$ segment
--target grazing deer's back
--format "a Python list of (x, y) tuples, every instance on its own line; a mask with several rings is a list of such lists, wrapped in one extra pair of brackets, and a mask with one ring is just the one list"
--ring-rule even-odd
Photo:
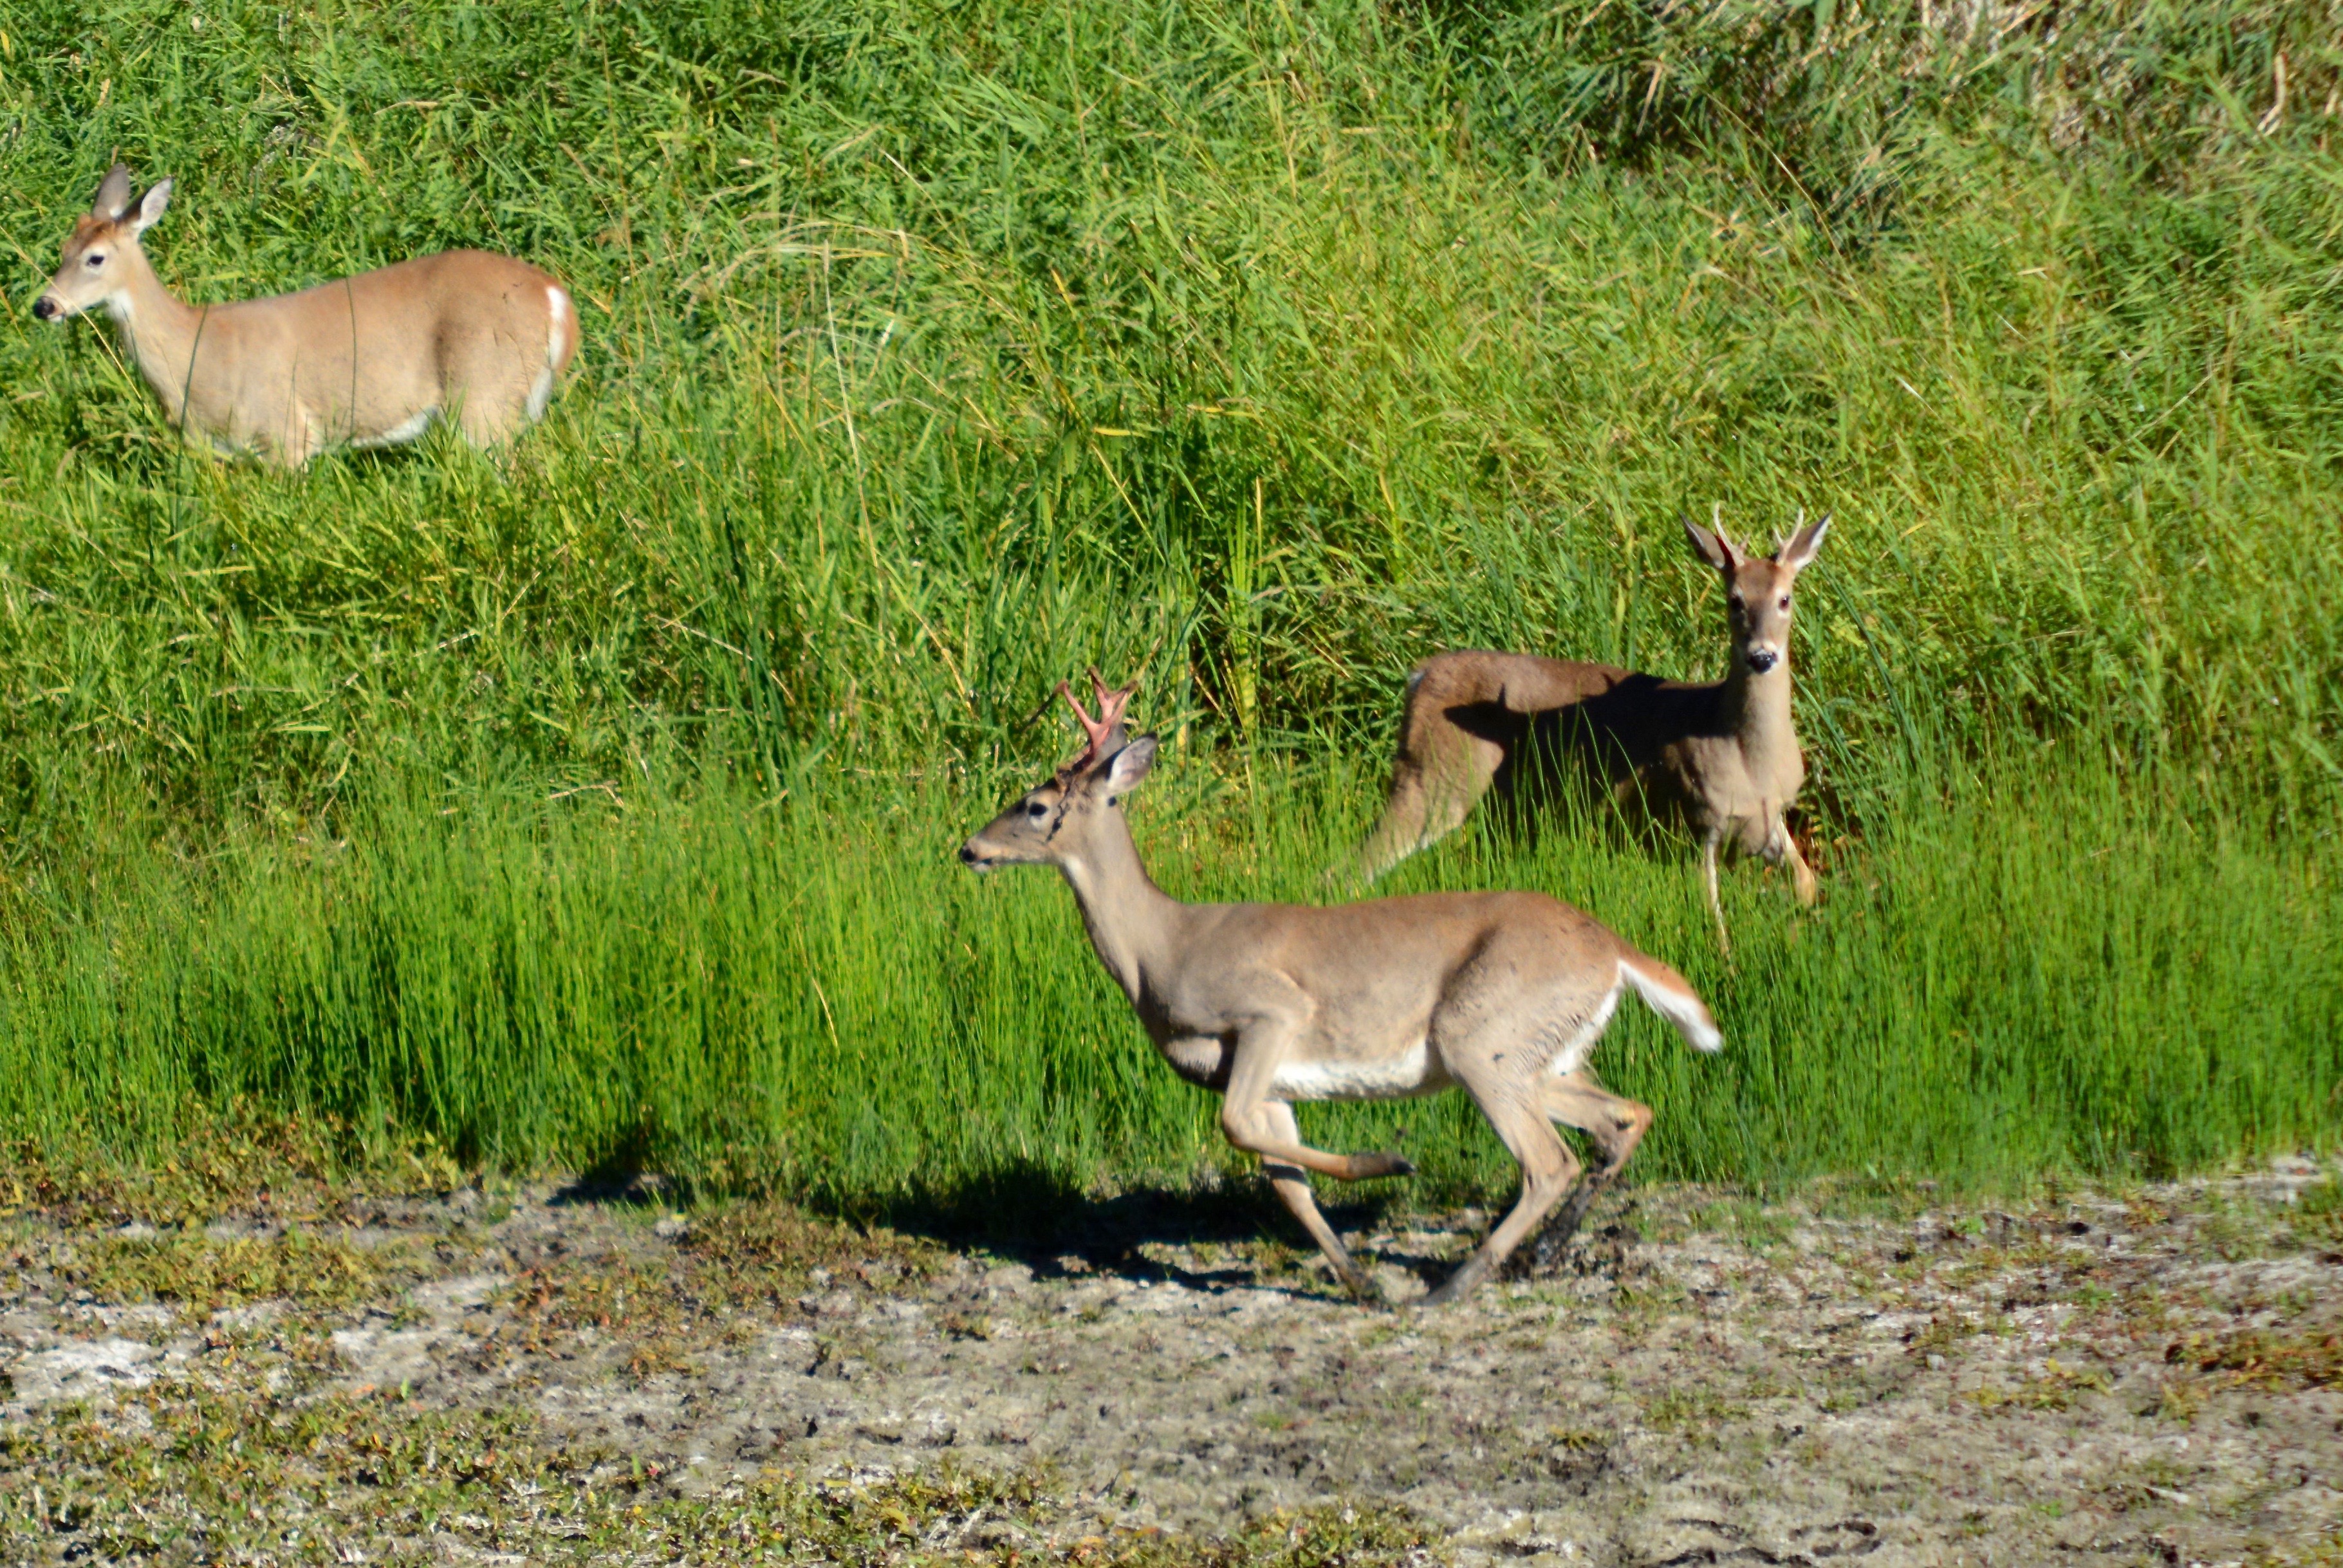
[(1480, 650), (1443, 653), (1420, 664), (1408, 678), (1409, 709), (1442, 710), (1460, 707), (1483, 707), (1521, 716), (1571, 705), (1607, 691), (1632, 677), (1627, 670), (1596, 663), (1560, 660), (1537, 656)]
[(1554, 771), (1584, 775), (1598, 787), (1631, 795), (1643, 805), (1672, 811), (1682, 807), (1699, 767), (1698, 750), (1709, 739), (1729, 739), (1729, 727), (1720, 711), (1721, 685), (1668, 680), (1604, 664), (1468, 649), (1441, 655), (1422, 664), (1410, 678), (1403, 746), (1431, 767), (1459, 744), (1486, 746), (1504, 757), (1493, 769), (1501, 791), (1558, 783)]
[(452, 322), (505, 326), (515, 331), (534, 325), (539, 337), (550, 308), (547, 291), (562, 286), (549, 274), (515, 257), (472, 250), (456, 250), (417, 257), (288, 293), (210, 307), (215, 318), (291, 314), (313, 320), (348, 319), (354, 309), (361, 319), (370, 316), (395, 317), (407, 329), (422, 321), (442, 329)]

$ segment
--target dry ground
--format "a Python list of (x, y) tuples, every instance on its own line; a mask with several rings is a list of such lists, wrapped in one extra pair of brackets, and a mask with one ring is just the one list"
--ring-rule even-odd
[[(1592, 1563), (2248, 1563), (2343, 1561), (2343, 1185), (2306, 1161), (2246, 1178), (1994, 1208), (1824, 1191), (1768, 1205), (1684, 1189), (1642, 1188), (1606, 1202), (1558, 1270), (1443, 1312), (1362, 1309), (1332, 1295), (1321, 1268), (1274, 1241), (1268, 1203), (1102, 1205), (1072, 1251), (1009, 1258), (749, 1205), (690, 1215), (548, 1187), (388, 1201), (322, 1186), (176, 1206), (120, 1197), (27, 1205), (0, 1247), (0, 1557), (9, 1562), (549, 1562), (1033, 1560), (1316, 1563), (1402, 1560)], [(1420, 1292), (1483, 1222), (1473, 1213), (1358, 1231), (1394, 1298)]]

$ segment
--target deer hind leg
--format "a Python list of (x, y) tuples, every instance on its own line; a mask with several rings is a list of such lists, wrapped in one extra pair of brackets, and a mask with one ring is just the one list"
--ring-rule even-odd
[(1389, 797), (1382, 819), (1362, 844), (1353, 861), (1354, 873), (1361, 883), (1372, 882), (1403, 859), (1454, 831), (1487, 791), (1507, 755), (1501, 743), (1465, 732), (1440, 709), (1437, 699), (1418, 700), (1420, 688), (1412, 688)]
[(468, 443), (478, 449), (500, 446), (530, 423), (529, 407), (536, 376), (546, 374), (548, 397), (551, 385), (541, 350), (532, 353), (527, 345), (544, 342), (543, 329), (522, 327), (510, 333), (492, 332), (476, 323), (470, 339), (453, 346), (441, 369), (439, 406)]
[(1490, 1277), (1521, 1241), (1535, 1232), (1546, 1215), (1564, 1196), (1581, 1170), (1579, 1162), (1548, 1121), (1534, 1091), (1513, 1088), (1486, 1091), (1469, 1081), (1464, 1085), (1522, 1168), (1522, 1191), (1515, 1204), (1488, 1235), (1480, 1248), (1422, 1301), (1424, 1306), (1441, 1306), (1460, 1300)]
[(1531, 1267), (1551, 1268), (1603, 1191), (1612, 1184), (1652, 1124), (1654, 1113), (1649, 1107), (1603, 1090), (1584, 1070), (1546, 1081), (1541, 1091), (1542, 1110), (1551, 1121), (1578, 1129), (1588, 1136), (1604, 1156), (1601, 1164), (1586, 1174), (1537, 1236), (1532, 1249)]
[[(1381, 1293), (1370, 1278), (1356, 1265), (1316, 1205), (1306, 1173), (1301, 1167), (1273, 1159), (1264, 1159), (1263, 1167), (1275, 1192), (1318, 1247), (1340, 1280), (1353, 1296), (1363, 1301), (1381, 1300)], [(1290, 1104), (1272, 1101), (1264, 1105), (1262, 1119), (1274, 1137), (1297, 1146), (1302, 1143), (1298, 1123)]]
[(295, 468), (304, 467), (318, 453), (327, 449), (333, 443), (323, 420), (302, 409), (292, 416), (292, 437), (282, 457), (285, 466)]
[(454, 423), (469, 446), (484, 449), (497, 447), (508, 439), (522, 424), (528, 388), (525, 384), (514, 384), (514, 378), (500, 367), (483, 366), (478, 375), (457, 382), (458, 389), (442, 401), (453, 405)]

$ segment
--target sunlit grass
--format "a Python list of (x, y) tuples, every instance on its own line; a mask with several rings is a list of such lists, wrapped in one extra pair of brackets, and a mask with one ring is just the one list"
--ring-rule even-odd
[[(1696, 1062), (1633, 1019), (1612, 1046), (1613, 1076), (1664, 1109), (1646, 1169), (1755, 1180), (1813, 1170), (2154, 1170), (2334, 1133), (2338, 729), (2343, 188), (2331, 176), (2335, 41), (2291, 7), (2108, 5), (2046, 31), (2023, 10), (1904, 7), (1102, 7), (462, 4), (84, 7), (31, 0), (0, 43), (0, 226), (18, 260), (0, 325), (0, 1123), (160, 1147), (186, 1106), (238, 1095), (504, 1163), (654, 1161), (718, 1181), (861, 1195), (1192, 1175), (1223, 1161), (1205, 1106), (1153, 1062), (1047, 878), (971, 884), (943, 851), (1056, 744), (1032, 716), (1086, 662), (1136, 674), (1180, 763), (1141, 810), (1165, 881), (1202, 897), (1301, 896), (1373, 803), (1405, 669), (1439, 648), (1492, 645), (1714, 673), (1721, 612), (1674, 520), (1689, 510), (1762, 538), (1802, 508), (1840, 518), (1799, 608), (1799, 699), (1831, 896), (1806, 918), (1749, 871), (1733, 885), (1740, 967), (1716, 965), (1681, 854), (1596, 834), (1466, 838), (1408, 868), (1395, 886), (1532, 885), (1564, 892), (1685, 969), (1717, 999), (1734, 1050)], [(183, 452), (97, 324), (46, 328), (25, 305), (115, 154), (178, 186), (150, 246), (165, 277), (199, 299), (287, 287), (450, 244), (513, 249), (573, 283), (587, 334), (580, 377), (513, 454), (489, 460), (445, 439), (283, 475)], [(1332, 1139), (1408, 1137), (1433, 1191), (1480, 1191), (1505, 1169), (1466, 1107), (1324, 1112)]]
[[(783, 809), (710, 795), (631, 817), (386, 814), (325, 856), (253, 850), (204, 873), (126, 868), (117, 899), (16, 954), (0, 985), (0, 1121), (39, 1135), (133, 1151), (169, 1145), (192, 1107), (236, 1101), (296, 1110), (380, 1147), (427, 1133), (467, 1161), (663, 1169), (716, 1188), (776, 1187), (858, 1210), (905, 1201), (955, 1208), (1232, 1171), (1209, 1097), (1173, 1078), (1089, 950), (1069, 890), (1040, 869), (972, 877), (950, 854), (960, 831), (993, 806), (947, 788), (855, 786)], [(2251, 814), (2127, 789), (2089, 768), (2010, 769), (1905, 802), (1906, 831), (1835, 859), (1821, 909), (1800, 913), (1779, 881), (1744, 867), (1727, 884), (1735, 961), (1719, 957), (1688, 856), (1595, 832), (1467, 836), (1406, 866), (1393, 887), (1534, 886), (1581, 904), (1683, 970), (1712, 1001), (1729, 1040), (1722, 1057), (1702, 1058), (1632, 1007), (1596, 1061), (1606, 1080), (1661, 1109), (1642, 1172), (1760, 1185), (1833, 1171), (1995, 1184), (2058, 1171), (2134, 1178), (2332, 1137), (2343, 1044), (2343, 959), (2331, 928), (2336, 840), (2288, 847)], [(1229, 792), (1195, 759), (1170, 769), (1137, 808), (1142, 845), (1162, 883), (1183, 898), (1311, 897), (1345, 829), (1351, 781), (1270, 774)], [(1467, 1101), (1304, 1110), (1306, 1128), (1341, 1147), (1403, 1146), (1423, 1170), (1411, 1194), (1428, 1201), (1501, 1192), (1511, 1166)]]

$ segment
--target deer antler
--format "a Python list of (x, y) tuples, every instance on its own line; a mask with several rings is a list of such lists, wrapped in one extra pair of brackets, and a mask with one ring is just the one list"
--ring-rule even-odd
[(1071, 709), (1088, 739), (1084, 750), (1060, 771), (1065, 776), (1076, 774), (1101, 759), (1102, 749), (1112, 734), (1121, 724), (1126, 705), (1140, 685), (1139, 679), (1119, 691), (1109, 689), (1094, 665), (1087, 670), (1096, 695), (1099, 717), (1094, 720), (1084, 709), (1067, 682), (1061, 681), (1056, 689)]

